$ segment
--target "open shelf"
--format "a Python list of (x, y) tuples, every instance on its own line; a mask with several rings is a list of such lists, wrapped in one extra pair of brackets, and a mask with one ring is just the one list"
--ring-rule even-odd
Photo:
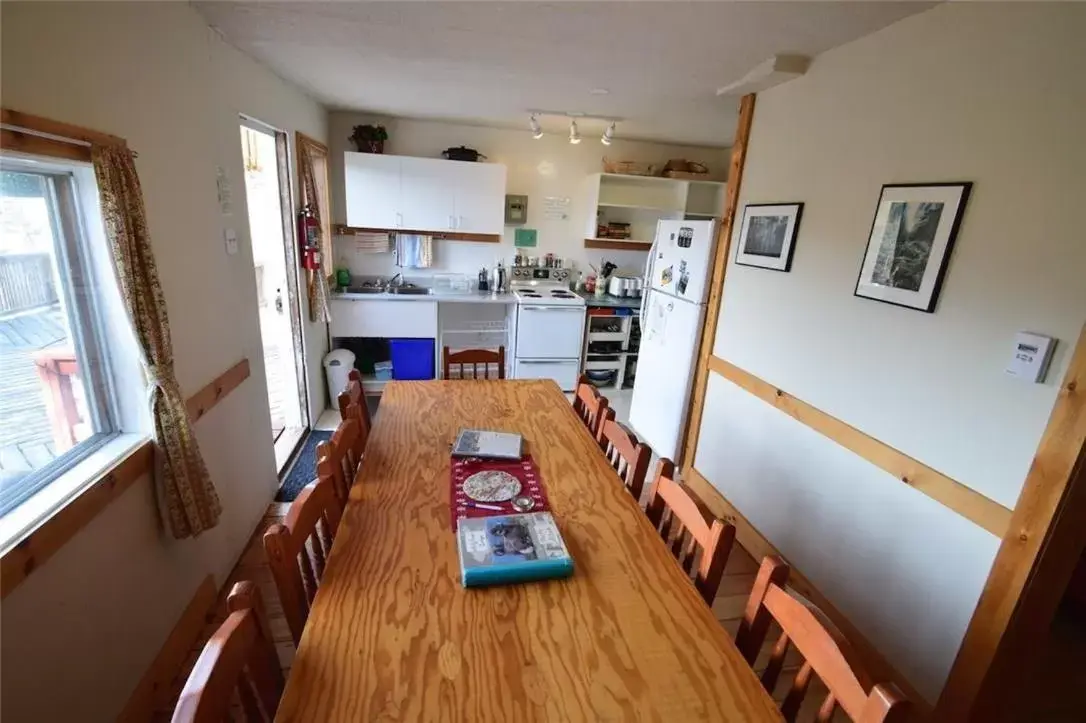
[(502, 243), (502, 236), (497, 234), (464, 233), (445, 231), (434, 231), (400, 228), (388, 229), (353, 227), (341, 224), (334, 224), (332, 228), (333, 236), (349, 236), (367, 233), (396, 233), (405, 234), (428, 235), (435, 239), (454, 241), (467, 241), (487, 243)]
[(683, 208), (679, 207), (654, 206), (623, 203), (607, 203), (601, 202), (597, 206), (607, 208), (617, 208), (655, 212), (672, 213), (679, 213), (683, 212)]
[(584, 241), (584, 248), (620, 250), (650, 251), (652, 244), (646, 241), (613, 239), (586, 238)]

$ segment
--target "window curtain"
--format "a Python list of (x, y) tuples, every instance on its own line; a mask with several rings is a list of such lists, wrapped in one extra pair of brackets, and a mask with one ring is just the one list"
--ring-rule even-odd
[[(309, 309), (309, 318), (311, 322), (331, 322), (328, 277), (334, 267), (330, 251), (330, 233), (326, 221), (331, 215), (324, 196), (319, 191), (315, 155), (322, 150), (317, 149), (306, 139), (299, 138), (297, 143), (303, 200), (310, 208), (319, 224), (322, 236), (320, 265), (318, 269), (307, 271), (307, 278)], [(324, 153), (325, 161), (328, 154)]]
[(217, 524), (221, 515), (221, 504), (208, 472), (191, 425), (182, 393), (176, 378), (167, 310), (151, 248), (141, 188), (131, 152), (125, 146), (95, 146), (91, 154), (99, 190), (103, 217), (121, 293), (139, 342), (149, 383), (149, 401), (154, 423), (155, 480), (162, 512), (173, 536), (179, 539), (196, 536)]

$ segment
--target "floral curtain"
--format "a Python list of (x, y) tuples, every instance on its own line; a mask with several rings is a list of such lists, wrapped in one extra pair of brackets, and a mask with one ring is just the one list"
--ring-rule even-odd
[(185, 402), (174, 372), (172, 345), (167, 311), (151, 247), (140, 183), (131, 152), (124, 146), (96, 146), (92, 147), (92, 159), (98, 184), (104, 221), (121, 292), (140, 345), (149, 382), (149, 401), (154, 423), (154, 439), (156, 451), (155, 478), (160, 504), (173, 536), (180, 539), (194, 536), (217, 525), (222, 509), (191, 426)]
[[(303, 199), (309, 206), (324, 233), (326, 215), (331, 210), (321, 207), (321, 195), (318, 190), (314, 160), (314, 148), (302, 139), (297, 144)], [(309, 318), (311, 322), (331, 322), (328, 293), (328, 273), (332, 266), (332, 260), (327, 253), (322, 253), (319, 269), (307, 271)], [(326, 246), (322, 238), (321, 249), (325, 252)]]

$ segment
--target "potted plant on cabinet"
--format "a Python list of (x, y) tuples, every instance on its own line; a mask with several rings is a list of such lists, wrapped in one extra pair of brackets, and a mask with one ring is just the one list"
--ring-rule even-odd
[(383, 153), (384, 142), (388, 139), (388, 133), (383, 125), (375, 125), (365, 124), (354, 127), (352, 136), (350, 138), (355, 144), (359, 152), (370, 153)]

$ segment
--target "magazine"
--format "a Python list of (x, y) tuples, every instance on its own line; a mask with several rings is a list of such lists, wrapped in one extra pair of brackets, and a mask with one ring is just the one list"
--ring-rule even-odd
[(451, 454), (455, 457), (471, 457), (518, 460), (522, 457), (523, 443), (522, 436), (518, 434), (474, 429), (465, 429), (460, 431), (454, 443)]
[(573, 575), (573, 562), (550, 512), (534, 513), (463, 519), (459, 521), (457, 534), (462, 583), (466, 587), (494, 585), (566, 577)]

